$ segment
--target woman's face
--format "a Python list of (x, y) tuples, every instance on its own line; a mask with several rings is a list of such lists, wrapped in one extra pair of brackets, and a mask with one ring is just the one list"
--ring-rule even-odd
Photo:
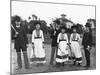
[(36, 27), (36, 29), (40, 29), (40, 24), (37, 24)]
[(64, 33), (65, 33), (65, 29), (61, 29), (61, 32)]
[(73, 29), (73, 32), (76, 33), (76, 29)]

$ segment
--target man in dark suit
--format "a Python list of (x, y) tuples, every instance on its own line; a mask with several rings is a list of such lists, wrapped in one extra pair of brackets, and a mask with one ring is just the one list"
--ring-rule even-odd
[(52, 47), (51, 54), (50, 64), (53, 65), (54, 59), (54, 57), (57, 52), (57, 38), (60, 31), (59, 28), (59, 26), (55, 26), (53, 30), (51, 32), (52, 43), (51, 46)]
[(85, 27), (86, 25), (86, 31), (83, 36), (82, 44), (84, 48), (86, 61), (86, 66), (84, 67), (90, 67), (90, 50), (92, 46), (92, 35), (90, 29), (90, 24), (88, 23), (86, 23)]
[(12, 27), (12, 28), (15, 32), (14, 33), (15, 35), (13, 37), (15, 41), (15, 47), (17, 55), (17, 59), (18, 69), (21, 69), (22, 67), (22, 62), (21, 55), (21, 51), (22, 49), (24, 60), (25, 68), (28, 69), (29, 69), (29, 65), (27, 53), (27, 46), (28, 42), (26, 34), (25, 29), (21, 24), (21, 23), (20, 19), (21, 21), (20, 17), (17, 16), (16, 18), (17, 18), (15, 22), (15, 27)]

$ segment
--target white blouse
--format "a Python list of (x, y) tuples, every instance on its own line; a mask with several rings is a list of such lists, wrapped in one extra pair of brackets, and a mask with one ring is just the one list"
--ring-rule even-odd
[[(38, 37), (35, 29), (32, 33), (32, 41), (34, 44), (35, 37)], [(42, 41), (43, 43), (44, 41), (43, 31), (41, 29), (40, 32), (39, 37), (41, 37)]]
[(70, 43), (75, 40), (78, 41), (80, 41), (80, 36), (77, 32), (76, 34), (72, 33), (70, 37)]
[(59, 41), (62, 40), (62, 35), (63, 35), (63, 39), (67, 41), (65, 42), (68, 43), (68, 37), (66, 33), (62, 34), (63, 33), (60, 33), (58, 34), (57, 43), (61, 42)]

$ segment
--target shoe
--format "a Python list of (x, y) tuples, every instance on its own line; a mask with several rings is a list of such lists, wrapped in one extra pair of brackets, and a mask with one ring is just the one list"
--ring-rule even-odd
[(90, 66), (91, 65), (87, 65), (83, 67), (89, 68)]
[(56, 67), (60, 67), (62, 64), (61, 63), (57, 63), (56, 61)]
[(41, 63), (36, 63), (37, 68), (38, 67), (41, 66)]
[(88, 70), (90, 67), (90, 65), (85, 65), (87, 66), (83, 66)]
[(40, 66), (43, 66), (44, 64), (45, 63), (40, 63)]
[(54, 66), (54, 64), (50, 63), (49, 66)]
[(50, 62), (50, 65), (52, 65), (54, 64)]
[(62, 66), (64, 66), (65, 65), (63, 61)]
[(25, 67), (25, 69), (32, 69), (32, 67)]
[(19, 70), (23, 67), (17, 67), (16, 70)]
[(81, 63), (78, 63), (77, 66), (81, 66)]
[(76, 61), (74, 61), (73, 65), (76, 65)]

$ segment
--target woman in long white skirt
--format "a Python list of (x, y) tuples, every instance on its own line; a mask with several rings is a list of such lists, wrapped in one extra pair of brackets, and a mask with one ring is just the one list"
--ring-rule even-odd
[(76, 28), (78, 27), (74, 26), (71, 28), (73, 29), (73, 33), (71, 34), (70, 41), (71, 45), (71, 49), (74, 59), (74, 66), (76, 64), (80, 65), (82, 62), (82, 55), (79, 43), (80, 41), (80, 35), (77, 33)]
[(32, 36), (32, 43), (34, 47), (34, 53), (37, 60), (36, 64), (37, 63), (45, 63), (46, 62), (45, 59), (45, 51), (43, 47), (44, 38), (43, 33), (42, 29), (41, 31), (40, 28), (40, 23), (37, 23), (36, 25), (36, 29), (33, 31)]
[(60, 65), (64, 66), (64, 62), (68, 61), (68, 47), (67, 42), (68, 44), (68, 38), (66, 33), (65, 32), (65, 28), (63, 27), (62, 26), (61, 33), (59, 33), (57, 40), (58, 46), (58, 50), (56, 58), (56, 65), (60, 66)]

